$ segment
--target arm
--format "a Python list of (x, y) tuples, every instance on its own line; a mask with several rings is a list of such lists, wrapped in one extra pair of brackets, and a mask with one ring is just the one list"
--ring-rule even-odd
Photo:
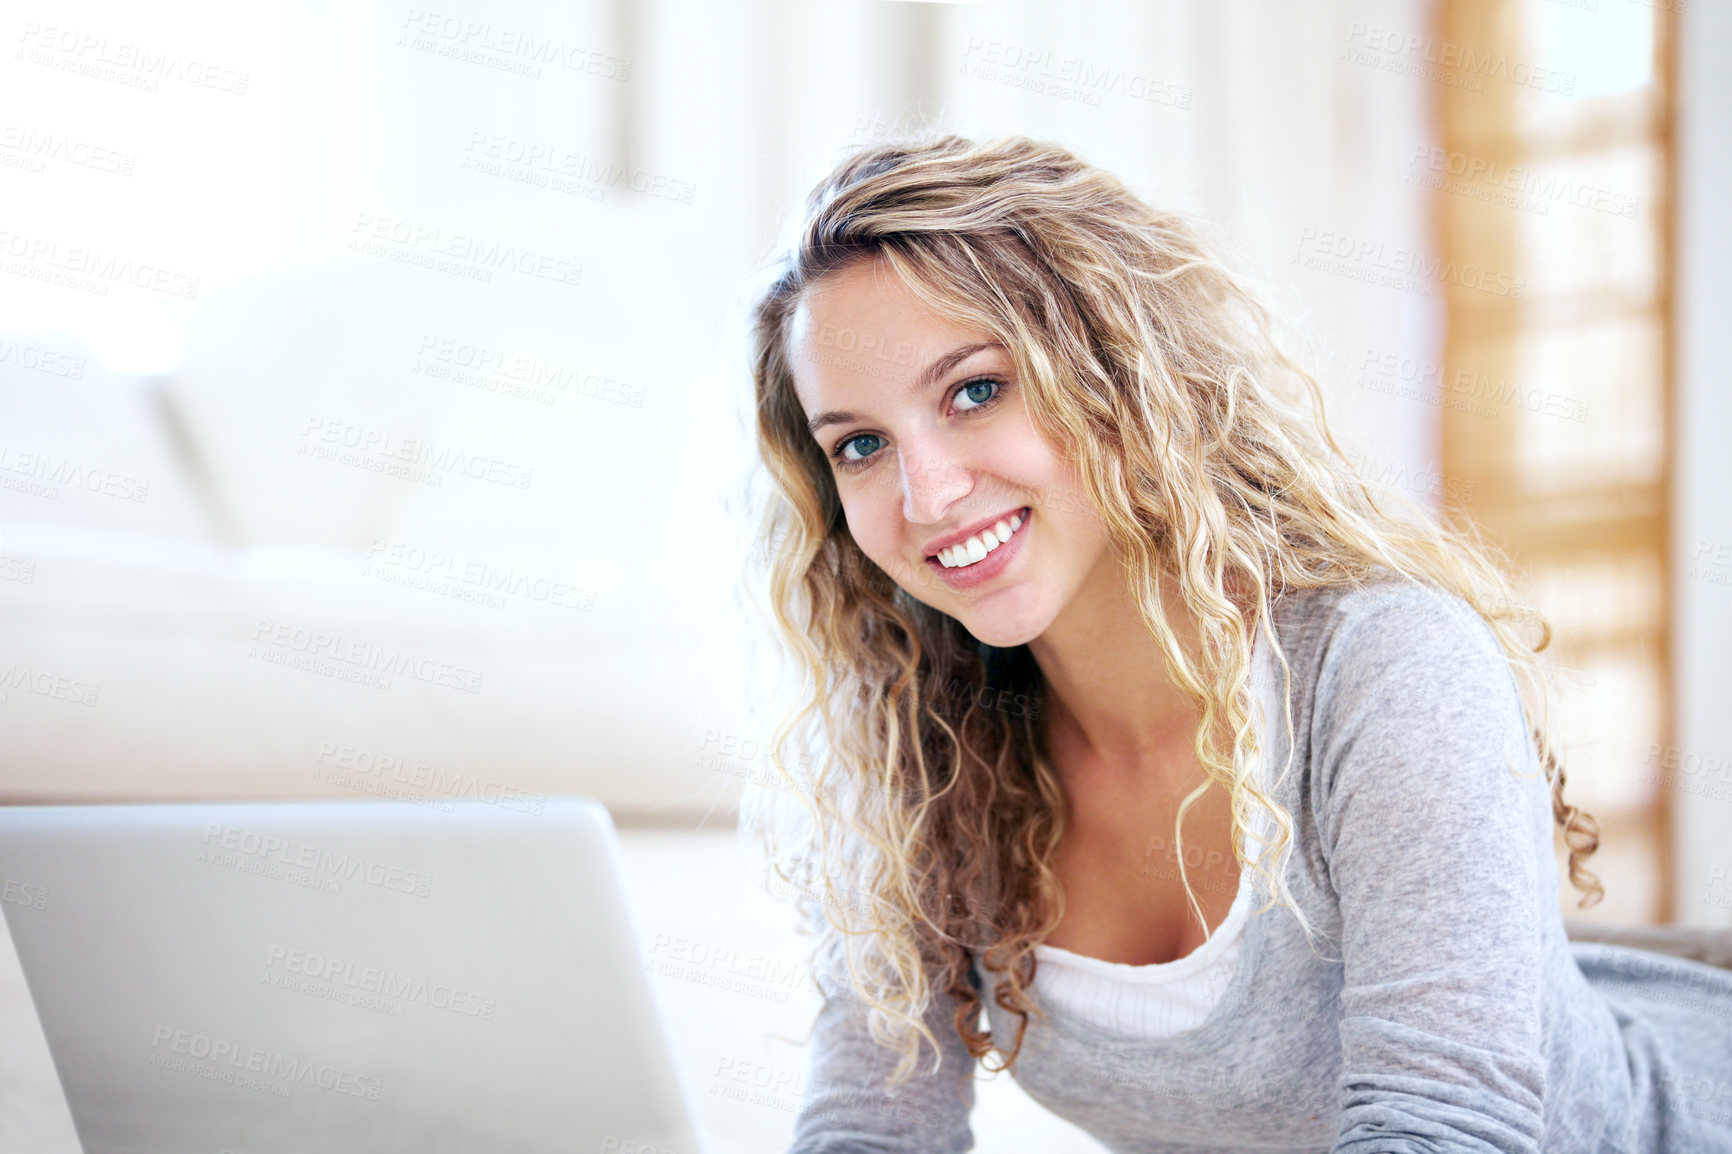
[(954, 1028), (955, 998), (937, 991), (924, 1019), (942, 1047), (942, 1066), (931, 1072), (932, 1048), (922, 1040), (919, 1066), (913, 1076), (892, 1095), (885, 1086), (896, 1058), (890, 1049), (879, 1045), (868, 1032), (865, 1007), (852, 997), (838, 945), (826, 951), (831, 961), (822, 974), (822, 987), (827, 995), (812, 1029), (803, 1105), (796, 1119), (794, 1141), (787, 1154), (863, 1154), (894, 1151), (917, 1151), (921, 1154), (960, 1154), (975, 1147), (968, 1117), (974, 1102), (973, 1074), (975, 1062)]
[(1374, 595), (1344, 616), (1321, 662), (1313, 735), (1323, 850), (1342, 916), (1341, 1110), (1334, 1154), (1539, 1151), (1546, 1073), (1541, 1034), (1541, 913), (1556, 897), (1542, 894), (1534, 806), (1551, 813), (1518, 691), (1495, 637), (1466, 603), (1418, 589)]

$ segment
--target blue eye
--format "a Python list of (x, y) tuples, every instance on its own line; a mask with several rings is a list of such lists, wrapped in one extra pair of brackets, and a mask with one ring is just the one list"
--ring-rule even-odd
[(857, 465), (862, 463), (870, 453), (857, 457), (847, 456), (848, 447), (860, 441), (879, 441), (883, 440), (874, 434), (861, 434), (850, 438), (838, 444), (835, 455), (839, 462), (849, 465)]
[[(952, 394), (954, 407), (958, 415), (976, 413), (992, 406), (1002, 399), (1005, 386), (1003, 382), (991, 377), (982, 377), (970, 381), (958, 387)], [(870, 463), (885, 439), (876, 434), (855, 434), (836, 444), (831, 455), (838, 467), (847, 470), (863, 469)], [(850, 446), (863, 441), (872, 444), (858, 456), (851, 456), (848, 451)]]
[[(961, 412), (986, 406), (997, 396), (997, 390), (1003, 387), (998, 382), (989, 378), (981, 378), (964, 384), (957, 391), (956, 396), (959, 400), (966, 399), (973, 403), (959, 408)], [(991, 389), (994, 391), (982, 394), (976, 391)]]

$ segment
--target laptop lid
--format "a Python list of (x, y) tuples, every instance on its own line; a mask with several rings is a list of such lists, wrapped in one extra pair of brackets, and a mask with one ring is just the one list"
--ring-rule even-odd
[(651, 987), (622, 891), (619, 847), (609, 812), (591, 798), (552, 798), (535, 814), (475, 800), (428, 805), (399, 801), (320, 801), (0, 807), (0, 902), (86, 1154), (181, 1151), (203, 1154), (288, 1154), (305, 1151), (683, 1154), (703, 1151), (691, 1093), (674, 1059), (665, 1014)]

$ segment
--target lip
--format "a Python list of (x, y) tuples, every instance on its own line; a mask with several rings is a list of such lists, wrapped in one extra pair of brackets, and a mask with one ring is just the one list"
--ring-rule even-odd
[(1020, 550), (1033, 514), (1032, 507), (1023, 507), (981, 524), (974, 529), (961, 535), (938, 539), (940, 548), (953, 544), (1014, 514), (1020, 513), (1024, 522), (1008, 541), (1002, 543), (979, 562), (969, 566), (957, 568), (947, 568), (934, 556), (926, 556), (925, 563), (951, 588), (958, 591), (973, 588), (992, 580), (1005, 570)]
[(960, 543), (997, 524), (1001, 520), (1008, 521), (1010, 517), (1020, 512), (1027, 516), (1027, 507), (1015, 507), (990, 516), (960, 530), (932, 539), (923, 546), (923, 556), (929, 560), (934, 559), (938, 553), (949, 547)]

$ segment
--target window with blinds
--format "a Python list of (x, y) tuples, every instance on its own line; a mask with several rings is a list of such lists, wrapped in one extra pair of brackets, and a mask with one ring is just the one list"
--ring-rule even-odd
[(1445, 513), (1466, 514), (1518, 565), (1525, 592), (1557, 627), (1552, 658), (1567, 669), (1555, 698), (1569, 798), (1600, 821), (1601, 848), (1587, 863), (1607, 889), (1603, 903), (1583, 910), (1567, 881), (1559, 895), (1567, 918), (1629, 924), (1669, 920), (1673, 913), (1664, 753), (1670, 726), (1667, 494), (1671, 49), (1670, 0), (1453, 0), (1439, 5), (1432, 52), (1443, 63), (1436, 87), (1441, 146), (1415, 158), (1415, 177), (1432, 189), (1441, 259), (1448, 321), (1440, 395), (1445, 472), (1462, 478), (1472, 500)]

